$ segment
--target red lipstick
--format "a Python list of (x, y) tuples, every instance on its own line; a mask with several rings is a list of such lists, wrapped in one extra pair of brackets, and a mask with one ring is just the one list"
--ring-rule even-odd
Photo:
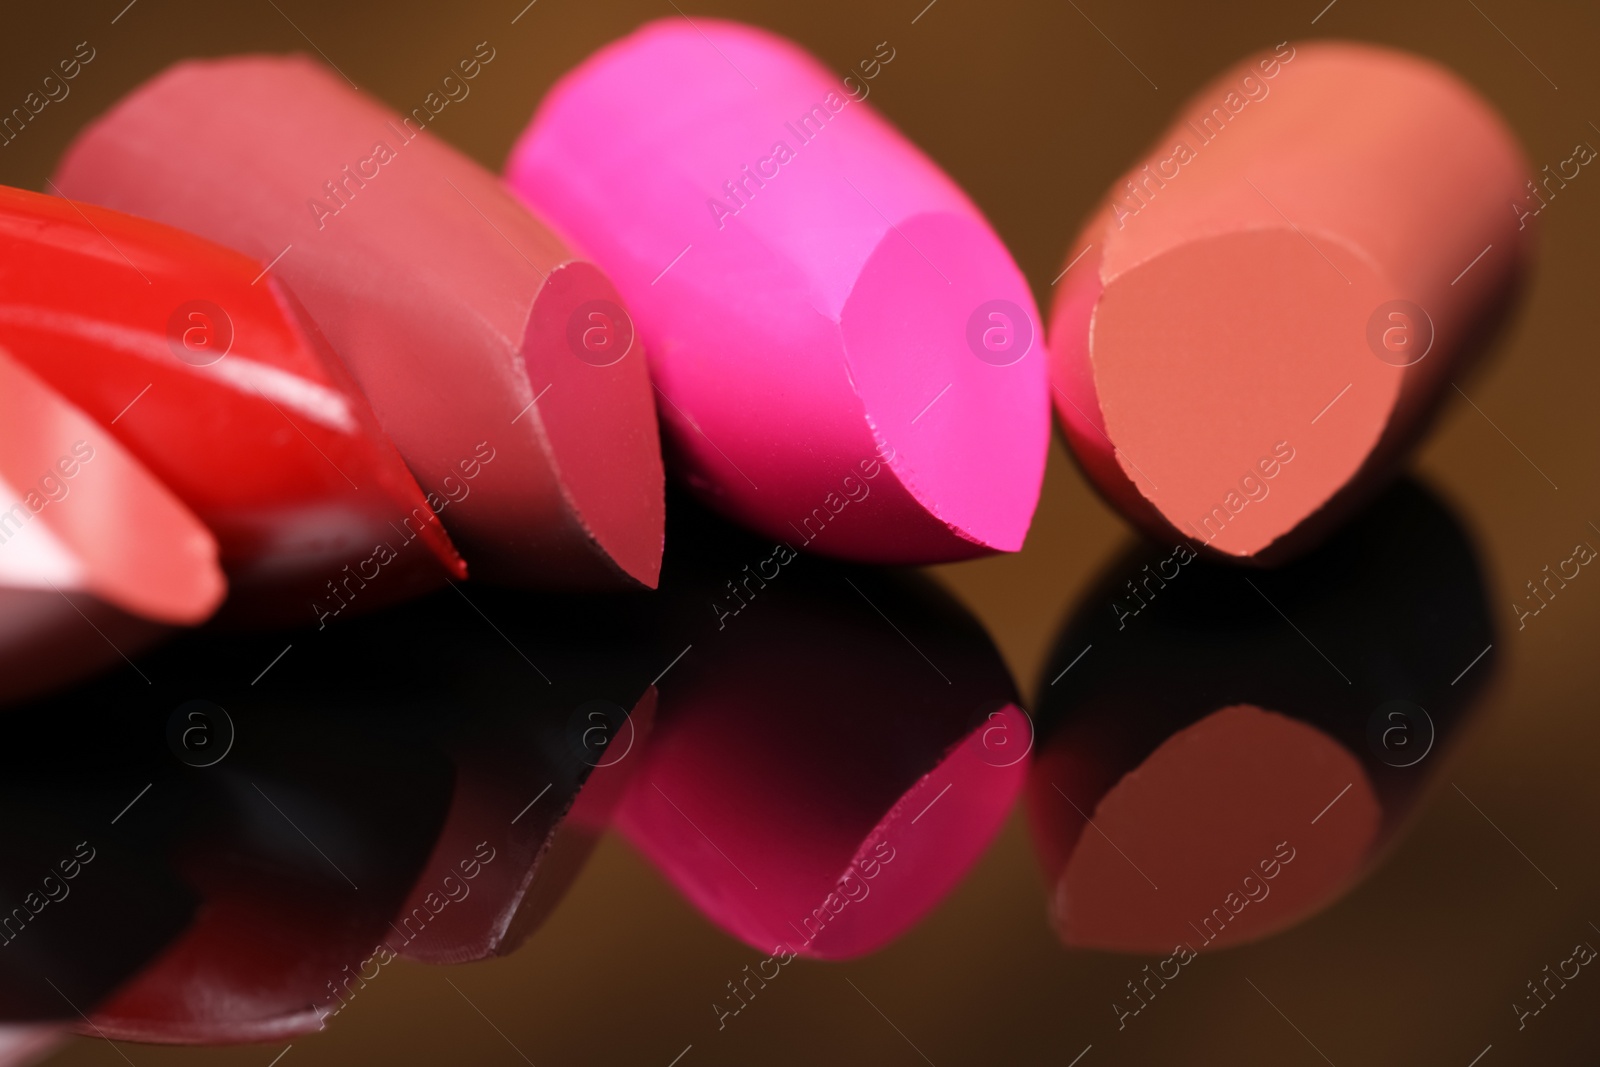
[(255, 261), (190, 234), (87, 204), (0, 187), (0, 239), (6, 246), (0, 302), (0, 341), (23, 364), (98, 423), (89, 437), (118, 442), (210, 527), (231, 583), (230, 614), (246, 619), (312, 621), (316, 605), (382, 542), (394, 545), (396, 557), (361, 606), (371, 606), (438, 585), (447, 574), (463, 578), (465, 569), (406, 466), (378, 428), (365, 400), (287, 290)]
[(116, 439), (0, 348), (0, 596), (5, 622), (0, 627), (0, 702), (21, 698), (100, 667), (121, 664), (173, 626), (197, 625), (215, 610), (226, 590), (214, 539), (197, 517)]

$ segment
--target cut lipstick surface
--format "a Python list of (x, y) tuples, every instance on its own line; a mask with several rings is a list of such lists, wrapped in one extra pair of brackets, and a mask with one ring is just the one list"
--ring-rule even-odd
[[(0, 341), (22, 363), (94, 420), (83, 433), (90, 442), (119, 443), (209, 526), (230, 579), (229, 615), (242, 618), (311, 621), (313, 602), (373, 555), (378, 541), (395, 546), (384, 582), (361, 601), (365, 607), (435, 586), (466, 571), (406, 466), (384, 436), (364, 398), (292, 297), (255, 260), (168, 226), (66, 199), (0, 187), (0, 238), (6, 249), (0, 268)], [(152, 530), (138, 522), (124, 524), (124, 536), (138, 543)], [(132, 462), (120, 457), (84, 466), (92, 478), (110, 464)], [(168, 584), (159, 573), (146, 572), (153, 589)]]
[[(1039, 754), (1029, 775), (1028, 805), (1036, 846), (1050, 886), (1050, 919), (1068, 946), (1165, 954), (1242, 944), (1296, 924), (1341, 897), (1399, 835), (1418, 800), (1437, 779), (1450, 742), (1458, 738), (1493, 671), (1490, 657), (1463, 679), (1459, 663), (1495, 642), (1484, 581), (1469, 540), (1451, 513), (1417, 484), (1402, 480), (1324, 546), (1247, 584), (1237, 569), (1199, 561), (1191, 548), (1138, 547), (1111, 563), (1062, 631), (1041, 685)], [(1353, 636), (1349, 619), (1364, 620)]]
[(144, 466), (90, 418), (0, 348), (0, 612), (0, 700), (16, 699), (133, 654), (171, 626), (198, 625), (214, 611), (226, 592), (215, 541), (200, 520)]
[(1179, 535), (1221, 557), (1273, 562), (1307, 548), (1383, 485), (1440, 403), (1443, 393), (1507, 311), (1531, 254), (1531, 234), (1510, 206), (1525, 196), (1529, 168), (1512, 134), (1486, 102), (1445, 68), (1399, 52), (1364, 45), (1321, 43), (1279, 48), (1236, 65), (1194, 96), (1149, 155), (1118, 181), (1072, 248), (1052, 313), (1050, 347), (1055, 403), (1069, 443), (1098, 489), (1128, 516), (1162, 540)]
[(183, 227), (246, 253), (291, 285), (369, 398), (378, 420), (422, 485), (477, 577), (530, 585), (655, 586), (662, 547), (662, 475), (652, 395), (630, 321), (605, 275), (578, 257), (503, 190), (497, 179), (407, 119), (370, 102), (333, 73), (304, 58), (246, 57), (181, 63), (144, 85), (78, 137), (55, 178), (65, 194)]
[[(795, 45), (760, 30), (724, 21), (657, 21), (602, 50), (561, 81), (546, 99), (506, 165), (512, 188), (605, 267), (632, 309), (649, 358), (675, 471), (705, 502), (750, 527), (826, 554), (870, 562), (938, 562), (1021, 548), (1038, 498), (1049, 436), (1043, 341), (1028, 285), (979, 211), (952, 181), (865, 102), (861, 81), (853, 91)], [(892, 62), (894, 50), (884, 44), (873, 64)]]

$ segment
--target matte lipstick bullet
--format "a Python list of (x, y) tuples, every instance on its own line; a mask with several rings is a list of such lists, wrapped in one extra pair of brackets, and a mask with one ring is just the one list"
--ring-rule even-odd
[[(957, 185), (867, 103), (859, 79), (840, 80), (792, 43), (753, 27), (713, 20), (666, 19), (602, 49), (556, 84), (511, 155), (506, 177), (518, 194), (597, 259), (633, 308), (651, 365), (670, 458), (679, 477), (706, 503), (748, 527), (806, 549), (860, 562), (940, 562), (1020, 549), (1038, 499), (1048, 439), (1048, 400), (1039, 321), (1025, 279), (982, 215)], [(885, 78), (895, 50), (884, 42), (872, 62)]]
[(475, 576), (526, 586), (655, 586), (662, 547), (662, 477), (652, 395), (631, 321), (606, 277), (538, 222), (488, 173), (418, 125), (352, 90), (338, 75), (307, 59), (256, 56), (180, 63), (138, 89), (80, 135), (60, 165), (56, 181), (66, 195), (183, 227), (252, 256), (293, 287), (370, 400), (377, 419), (430, 497)]
[(1089, 477), (1112, 504), (1158, 539), (1181, 537), (1216, 557), (1271, 563), (1308, 547), (1382, 486), (1511, 302), (1531, 254), (1532, 229), (1519, 217), (1529, 168), (1513, 135), (1489, 104), (1442, 66), (1401, 52), (1353, 43), (1286, 44), (1233, 66), (1194, 96), (1146, 157), (1118, 180), (1072, 247), (1052, 311), (1050, 345), (1055, 404), (1069, 443)]

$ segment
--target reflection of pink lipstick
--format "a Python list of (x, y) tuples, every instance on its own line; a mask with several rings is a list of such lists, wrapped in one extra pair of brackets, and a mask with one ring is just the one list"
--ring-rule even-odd
[(712, 580), (699, 586), (669, 564), (661, 595), (681, 599), (682, 619), (667, 627), (674, 639), (694, 642), (660, 683), (660, 706), (653, 732), (616, 817), (620, 828), (709, 919), (761, 952), (844, 959), (878, 949), (913, 926), (949, 892), (992, 839), (1024, 784), (1032, 743), (1031, 722), (1017, 706), (1009, 675), (980, 627), (953, 601), (929, 588), (793, 554), (771, 581), (750, 580), (742, 589), (747, 605), (712, 628), (704, 608), (728, 559), (745, 556), (744, 548), (707, 552)]
[(788, 41), (732, 22), (671, 19), (651, 24), (590, 58), (552, 91), (507, 163), (511, 186), (606, 268), (637, 317), (660, 399), (659, 409), (680, 476), (708, 503), (756, 530), (838, 556), (878, 562), (936, 562), (1020, 548), (1038, 498), (1049, 431), (1043, 349), (1028, 285), (979, 212), (955, 184), (845, 85)]
[(56, 181), (67, 195), (178, 225), (247, 253), (293, 287), (370, 399), (380, 423), (413, 471), (475, 575), (526, 584), (655, 585), (662, 546), (663, 504), (659, 446), (646, 369), (631, 345), (632, 329), (604, 275), (575, 256), (478, 166), (305, 59), (254, 57), (181, 63), (139, 89), (81, 135), (63, 161)]
[(198, 518), (111, 436), (0, 349), (0, 612), (0, 700), (30, 695), (93, 668), (120, 662), (121, 652), (134, 653), (169, 626), (199, 624), (215, 609), (226, 591), (214, 540)]
[(1181, 536), (1229, 558), (1273, 558), (1302, 549), (1383, 482), (1509, 301), (1532, 247), (1511, 205), (1524, 197), (1528, 167), (1511, 133), (1486, 103), (1445, 69), (1404, 54), (1362, 45), (1319, 43), (1250, 58), (1198, 92), (1147, 157), (1117, 183), (1071, 250), (1052, 313), (1051, 348), (1056, 407), (1070, 444), (1098, 488), (1132, 519), (1163, 540)]

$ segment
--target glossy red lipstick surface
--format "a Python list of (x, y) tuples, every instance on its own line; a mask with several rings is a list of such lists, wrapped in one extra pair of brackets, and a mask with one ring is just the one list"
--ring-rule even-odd
[(1531, 252), (1530, 232), (1509, 206), (1524, 196), (1528, 167), (1514, 138), (1489, 105), (1445, 69), (1403, 53), (1362, 45), (1316, 42), (1249, 58), (1197, 93), (1149, 155), (1119, 180), (1069, 252), (1073, 264), (1058, 288), (1051, 325), (1052, 373), (1057, 414), (1084, 469), (1109, 500), (1156, 537), (1183, 537), (1220, 557), (1271, 561), (1304, 549), (1383, 483), (1509, 302)]
[(199, 624), (216, 609), (226, 590), (214, 540), (199, 519), (113, 437), (0, 348), (0, 700), (16, 699), (136, 652), (169, 627)]
[(0, 238), (6, 249), (0, 268), (0, 341), (37, 375), (98, 423), (89, 437), (118, 442), (206, 523), (216, 538), (232, 588), (230, 611), (251, 618), (314, 619), (311, 603), (385, 541), (398, 552), (382, 582), (365, 597), (363, 607), (438, 585), (447, 574), (464, 577), (464, 568), (410, 473), (378, 427), (362, 395), (288, 292), (254, 260), (187, 233), (91, 205), (0, 187)]
[(656, 585), (662, 545), (662, 474), (652, 392), (631, 324), (606, 276), (576, 255), (504, 191), (496, 178), (428, 133), (352, 90), (337, 75), (304, 58), (246, 57), (181, 63), (137, 90), (80, 136), (61, 164), (57, 181), (66, 194), (186, 228), (258, 258), (294, 288), (370, 399), (379, 421), (424, 487), (446, 502), (440, 516), (477, 576), (533, 585)]

